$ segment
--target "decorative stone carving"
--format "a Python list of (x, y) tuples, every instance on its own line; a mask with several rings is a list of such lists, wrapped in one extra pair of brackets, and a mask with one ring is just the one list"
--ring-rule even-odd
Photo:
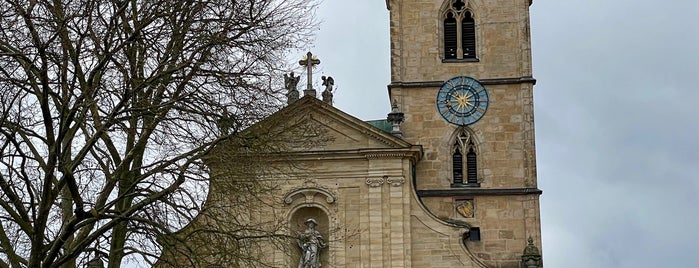
[(330, 105), (332, 105), (333, 99), (333, 95), (332, 91), (334, 84), (334, 79), (331, 77), (322, 76), (321, 78), (323, 82), (322, 81), (322, 85), (326, 87), (325, 88), (321, 95), (323, 101)]
[(316, 65), (320, 64), (320, 60), (314, 55), (310, 52), (308, 52), (299, 62), (300, 65), (305, 67), (306, 68), (307, 76), (307, 86), (305, 90), (304, 91), (304, 95), (310, 95), (314, 97), (316, 96), (316, 92), (312, 85), (312, 77), (313, 67)]
[(466, 218), (473, 218), (475, 213), (474, 212), (474, 200), (472, 199), (468, 199), (464, 200), (461, 200), (461, 201), (457, 203), (456, 210), (460, 215)]
[(523, 252), (522, 259), (522, 268), (538, 268), (542, 267), (542, 257), (540, 253), (538, 248), (534, 244), (531, 235), (528, 239), (528, 244), (525, 248)]
[(315, 195), (315, 192), (305, 192), (302, 194), (304, 194), (306, 201), (304, 202), (308, 203), (312, 203), (314, 199)]
[(314, 219), (310, 218), (305, 221), (307, 228), (303, 232), (298, 234), (297, 243), (301, 249), (302, 255), (299, 261), (298, 268), (321, 268), (320, 255), (320, 250), (326, 247), (325, 239), (322, 236), (316, 229), (317, 223)]
[(402, 185), (405, 181), (405, 178), (401, 177), (393, 177), (395, 178), (387, 177), (386, 175), (386, 182), (390, 184), (391, 186), (398, 187)]
[(316, 195), (320, 195), (325, 196), (326, 203), (331, 204), (335, 203), (337, 199), (335, 195), (331, 192), (329, 190), (318, 187), (306, 187), (302, 188), (299, 188), (291, 191), (285, 195), (283, 199), (286, 205), (292, 204), (294, 200), (302, 196), (304, 197), (304, 203), (313, 203)]
[(294, 102), (299, 99), (299, 93), (297, 89), (297, 85), (299, 81), (300, 77), (298, 76), (294, 76), (294, 72), (291, 72), (290, 75), (284, 74), (285, 86), (286, 91), (287, 89), (287, 103), (290, 104)]
[(371, 187), (378, 187), (385, 183), (385, 179), (383, 178), (367, 178), (365, 183)]
[(387, 119), (392, 125), (392, 129), (391, 134), (400, 138), (402, 138), (402, 133), (400, 128), (400, 124), (404, 121), (404, 113), (400, 112), (398, 108), (398, 105), (397, 100), (394, 99), (392, 104), (392, 108), (390, 113), (388, 114)]

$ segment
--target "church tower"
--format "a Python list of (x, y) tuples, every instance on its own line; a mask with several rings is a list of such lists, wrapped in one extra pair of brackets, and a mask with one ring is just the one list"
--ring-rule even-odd
[[(333, 79), (325, 76), (322, 102), (309, 82), (300, 99), (297, 89), (298, 78), (293, 73), (284, 77), (289, 100), (287, 106), (238, 134), (240, 142), (222, 143), (209, 159), (212, 177), (206, 215), (199, 214), (193, 223), (171, 238), (157, 267), (191, 267), (183, 264), (185, 259), (197, 267), (248, 267), (240, 263), (256, 261), (279, 267), (423, 267), (512, 268), (542, 268), (539, 199), (542, 191), (537, 188), (532, 93), (535, 81), (532, 76), (529, 28), (529, 0), (386, 0), (390, 14), (391, 48), (391, 83), (388, 87), (392, 108), (386, 120), (363, 121), (332, 106)], [(205, 235), (197, 237), (209, 224), (235, 233), (252, 226), (274, 239), (258, 239), (257, 233), (247, 240), (248, 231), (242, 231), (233, 244), (212, 242), (228, 239)], [(260, 137), (271, 137), (271, 151), (253, 152), (246, 146), (248, 141), (260, 142)], [(307, 68), (308, 81), (312, 81), (312, 66), (321, 62), (310, 53), (298, 63)], [(251, 192), (240, 186), (252, 182), (266, 183), (272, 191)], [(229, 255), (241, 249), (253, 249), (241, 258)]]
[[(435, 265), (434, 255), (452, 255), (443, 246), (446, 239), (429, 233), (440, 233), (444, 226), (464, 227), (463, 245), (475, 267), (540, 267), (540, 256), (522, 255), (526, 248), (530, 254), (541, 247), (539, 199), (542, 191), (537, 188), (533, 111), (533, 87), (536, 81), (532, 76), (529, 11), (532, 0), (386, 0), (390, 15), (391, 83), (388, 87), (391, 101), (397, 104), (405, 119), (401, 126), (403, 140), (423, 147), (424, 157), (413, 166), (412, 178), (417, 198), (411, 206), (411, 254), (413, 267), (431, 267)], [(451, 263), (444, 257), (442, 267), (463, 266), (463, 261)]]

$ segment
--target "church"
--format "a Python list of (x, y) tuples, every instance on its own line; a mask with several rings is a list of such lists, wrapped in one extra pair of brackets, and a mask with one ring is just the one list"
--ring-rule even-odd
[[(247, 131), (266, 133), (284, 143), (283, 150), (267, 156), (270, 160), (240, 160), (265, 164), (265, 172), (257, 177), (271, 185), (266, 199), (233, 196), (228, 190), (242, 187), (221, 187), (212, 181), (207, 206), (226, 203), (246, 203), (245, 211), (223, 213), (239, 225), (272, 226), (272, 232), (286, 234), (287, 239), (254, 248), (246, 244), (236, 244), (229, 252), (243, 249), (259, 257), (260, 262), (280, 267), (542, 267), (539, 197), (543, 192), (537, 188), (534, 129), (533, 86), (529, 14), (531, 0), (385, 0), (390, 15), (391, 77), (387, 96), (391, 103), (385, 120), (363, 121), (332, 106), (333, 78), (323, 77), (323, 89), (313, 89), (312, 67), (320, 61), (309, 52), (299, 63), (307, 69), (308, 85), (297, 85), (299, 78), (292, 73), (285, 76), (288, 105)], [(185, 267), (230, 267), (217, 264), (223, 253), (207, 252), (201, 262), (179, 263)], [(212, 174), (229, 174), (230, 158), (210, 160)], [(176, 250), (165, 250), (162, 259), (178, 260)], [(226, 225), (213, 217), (198, 221)], [(230, 243), (209, 241), (220, 248)], [(187, 246), (195, 251), (204, 244)]]

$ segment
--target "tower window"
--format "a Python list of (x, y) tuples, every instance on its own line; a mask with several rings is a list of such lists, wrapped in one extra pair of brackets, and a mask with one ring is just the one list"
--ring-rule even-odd
[(463, 58), (475, 58), (476, 54), (475, 26), (475, 22), (470, 12), (465, 12), (462, 19), (461, 36), (462, 44), (461, 42), (463, 53)]
[(457, 142), (454, 147), (454, 151), (452, 159), (453, 175), (453, 183), (456, 184), (462, 184), (463, 182), (463, 158), (462, 154), (460, 150), (460, 147)]
[(479, 182), (477, 180), (477, 164), (476, 153), (475, 153), (473, 148), (474, 146), (472, 141), (469, 141), (469, 151), (466, 155), (467, 177), (467, 183), (471, 184)]
[(476, 187), (480, 186), (478, 179), (477, 156), (476, 147), (470, 133), (462, 129), (461, 132), (458, 136), (452, 148), (452, 187), (458, 187), (471, 186)]
[(443, 13), (444, 22), (443, 29), (444, 53), (444, 59), (476, 59), (476, 45), (475, 22), (473, 15), (468, 6), (463, 0), (449, 0), (451, 3)]
[(457, 57), (458, 37), (457, 30), (458, 32), (457, 21), (452, 12), (449, 12), (446, 17), (444, 21), (444, 41), (445, 59), (456, 59)]

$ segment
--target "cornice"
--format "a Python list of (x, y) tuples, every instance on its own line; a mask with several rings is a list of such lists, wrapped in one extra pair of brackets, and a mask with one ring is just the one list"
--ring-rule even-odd
[(332, 106), (325, 103), (320, 103), (318, 108), (328, 111), (334, 111), (332, 112), (325, 112), (324, 115), (335, 120), (335, 121), (358, 131), (364, 135), (366, 135), (392, 148), (399, 148), (402, 146), (409, 146), (410, 144), (404, 140), (374, 128), (367, 123)]
[(418, 145), (414, 145), (406, 148), (369, 148), (365, 149), (343, 150), (310, 151), (292, 152), (274, 155), (270, 155), (270, 157), (278, 158), (281, 161), (287, 161), (292, 158), (295, 161), (304, 161), (333, 160), (356, 159), (397, 159), (408, 158), (413, 161), (418, 161), (422, 156), (422, 147)]
[(414, 158), (414, 153), (412, 152), (369, 152), (371, 153), (366, 153), (364, 156), (368, 159), (381, 159), (400, 158), (404, 158), (408, 157), (410, 158)]
[(368, 136), (373, 138), (384, 144), (395, 148), (396, 146), (396, 144), (383, 137), (379, 135), (377, 135), (373, 132), (370, 131), (366, 129), (362, 130), (361, 129), (361, 133)]
[(440, 197), (463, 196), (476, 196), (499, 195), (540, 195), (544, 192), (537, 188), (499, 188), (494, 189), (472, 188), (461, 188), (457, 189), (444, 189), (416, 190), (418, 197)]
[[(536, 84), (536, 80), (531, 76), (521, 76), (523, 77), (496, 78), (478, 79), (479, 82), (484, 85), (493, 85), (516, 84), (520, 84), (527, 83)], [(396, 81), (388, 85), (389, 90), (395, 87), (406, 88), (431, 87), (440, 87), (445, 81), (420, 81), (404, 82)]]

